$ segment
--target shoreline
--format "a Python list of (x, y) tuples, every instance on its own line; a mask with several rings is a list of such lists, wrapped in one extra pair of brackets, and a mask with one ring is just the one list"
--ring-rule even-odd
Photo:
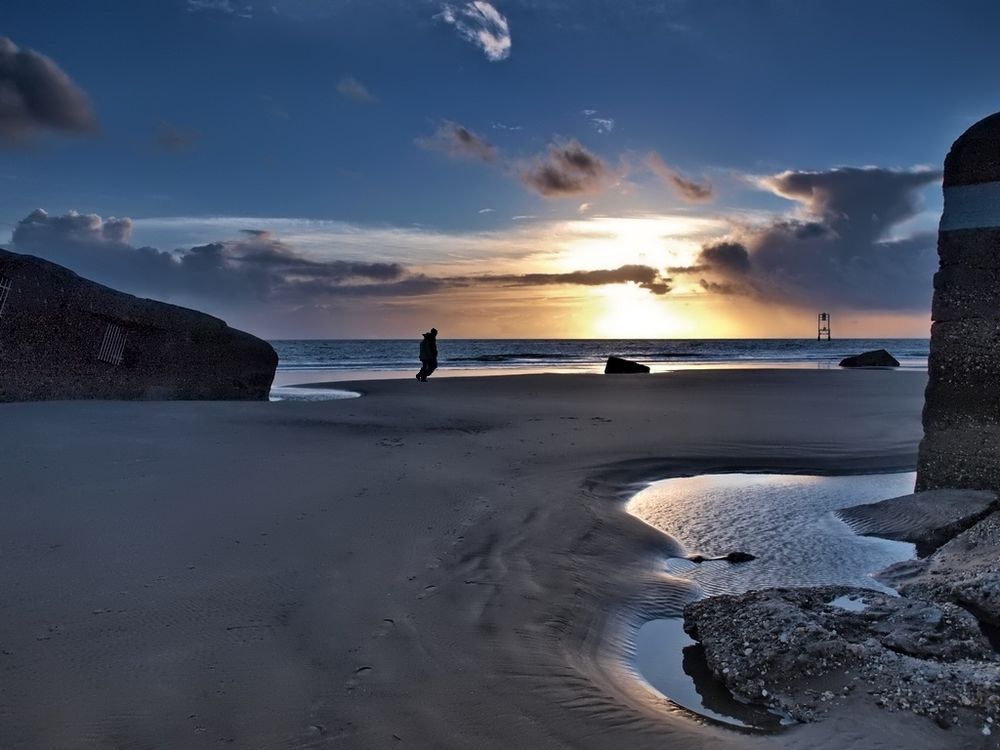
[[(274, 387), (311, 387), (318, 388), (335, 384), (376, 380), (410, 380), (418, 366), (410, 370), (392, 370), (362, 369), (357, 371), (344, 369), (281, 369), (280, 364), (275, 379)], [(841, 368), (837, 362), (784, 361), (753, 361), (730, 361), (708, 362), (650, 363), (651, 374), (658, 375), (690, 371), (745, 370), (792, 370), (847, 371), (853, 368)], [(526, 375), (604, 375), (602, 363), (575, 367), (543, 366), (482, 367), (478, 368), (439, 367), (432, 379), (476, 377), (510, 377)], [(897, 368), (877, 368), (899, 372), (927, 372), (927, 364), (925, 360), (918, 364), (904, 363)], [(301, 377), (313, 378), (322, 375), (320, 380), (302, 380)]]
[[(679, 606), (658, 588), (664, 537), (623, 508), (639, 484), (673, 475), (742, 470), (806, 473), (867, 473), (914, 468), (924, 376), (918, 373), (766, 371), (681, 372), (637, 379), (550, 376), (441, 378), (436, 388), (395, 380), (354, 382), (366, 395), (360, 399), (304, 403), (68, 403), (3, 405), (5, 419), (29, 439), (13, 448), (11, 489), (44, 494), (51, 507), (40, 514), (53, 524), (82, 497), (100, 498), (101, 519), (65, 530), (68, 539), (99, 533), (131, 540), (127, 566), (48, 560), (46, 572), (71, 578), (97, 567), (117, 585), (89, 575), (66, 596), (35, 603), (33, 619), (14, 609), (0, 635), (16, 656), (8, 671), (19, 687), (0, 697), (0, 725), (19, 747), (58, 746), (62, 731), (80, 733), (79, 715), (103, 714), (103, 732), (169, 747), (196, 747), (229, 738), (239, 745), (313, 747), (337, 739), (348, 746), (380, 748), (400, 740), (413, 747), (658, 747), (668, 740), (682, 747), (790, 747), (819, 738), (809, 726), (771, 736), (742, 735), (701, 722), (652, 692), (627, 662), (640, 623)], [(13, 600), (32, 601), (45, 582), (24, 568), (29, 557), (66, 557), (67, 542), (51, 551), (51, 528), (27, 528), (16, 512), (6, 534), (17, 534), (22, 554), (2, 560)], [(151, 528), (108, 531), (100, 527), (149, 495), (159, 495)], [(135, 646), (122, 655), (103, 624), (94, 631), (97, 610), (108, 610)], [(79, 644), (84, 636), (89, 658), (52, 659), (49, 643)], [(96, 666), (121, 680), (96, 691), (80, 683)], [(193, 613), (168, 632), (153, 614), (174, 609)], [(138, 667), (174, 689), (165, 697), (132, 675)], [(103, 606), (103, 599), (117, 600), (125, 583), (136, 609)], [(32, 641), (44, 622), (59, 626), (48, 641)], [(57, 478), (41, 469), (59, 462), (57, 448), (68, 452)], [(222, 680), (222, 696), (190, 689)], [(79, 694), (106, 708), (101, 713), (81, 709)], [(183, 644), (204, 642), (214, 655), (210, 660)], [(58, 436), (58, 447), (39, 442), (44, 433)], [(841, 736), (826, 723), (827, 743)]]

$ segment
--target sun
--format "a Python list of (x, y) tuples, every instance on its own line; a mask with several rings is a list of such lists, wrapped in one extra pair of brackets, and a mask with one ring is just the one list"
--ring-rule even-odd
[(693, 335), (694, 323), (675, 313), (670, 301), (634, 284), (614, 284), (597, 289), (592, 304), (595, 311), (591, 326), (595, 338), (684, 338)]

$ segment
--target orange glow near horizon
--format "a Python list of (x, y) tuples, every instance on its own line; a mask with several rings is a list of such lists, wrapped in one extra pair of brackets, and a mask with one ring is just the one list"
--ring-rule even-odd
[(595, 311), (591, 326), (592, 336), (598, 338), (685, 338), (697, 335), (695, 326), (692, 321), (675, 311), (675, 306), (664, 296), (656, 295), (634, 284), (616, 284), (597, 289), (591, 304)]

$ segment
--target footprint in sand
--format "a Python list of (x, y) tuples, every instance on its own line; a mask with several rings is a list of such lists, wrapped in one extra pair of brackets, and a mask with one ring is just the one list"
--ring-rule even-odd
[(365, 665), (355, 669), (352, 676), (345, 683), (345, 690), (352, 691), (360, 685), (365, 676), (374, 671), (373, 666)]
[(424, 588), (424, 590), (418, 595), (418, 599), (424, 599), (432, 596), (437, 593), (437, 587), (434, 585), (429, 585)]
[(374, 630), (371, 637), (376, 639), (385, 637), (395, 628), (395, 621), (390, 618), (385, 618)]

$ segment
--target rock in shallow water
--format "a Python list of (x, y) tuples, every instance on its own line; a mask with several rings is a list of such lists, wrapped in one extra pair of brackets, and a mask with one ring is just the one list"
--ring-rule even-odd
[(802, 589), (768, 589), (735, 596), (717, 596), (688, 605), (684, 612), (684, 630), (702, 644), (709, 668), (737, 697), (784, 712), (801, 721), (816, 721), (847, 696), (863, 690), (873, 704), (891, 710), (908, 710), (951, 725), (956, 721), (967, 728), (1000, 721), (1000, 663), (974, 617), (958, 606), (894, 597), (872, 590), (833, 586)]

